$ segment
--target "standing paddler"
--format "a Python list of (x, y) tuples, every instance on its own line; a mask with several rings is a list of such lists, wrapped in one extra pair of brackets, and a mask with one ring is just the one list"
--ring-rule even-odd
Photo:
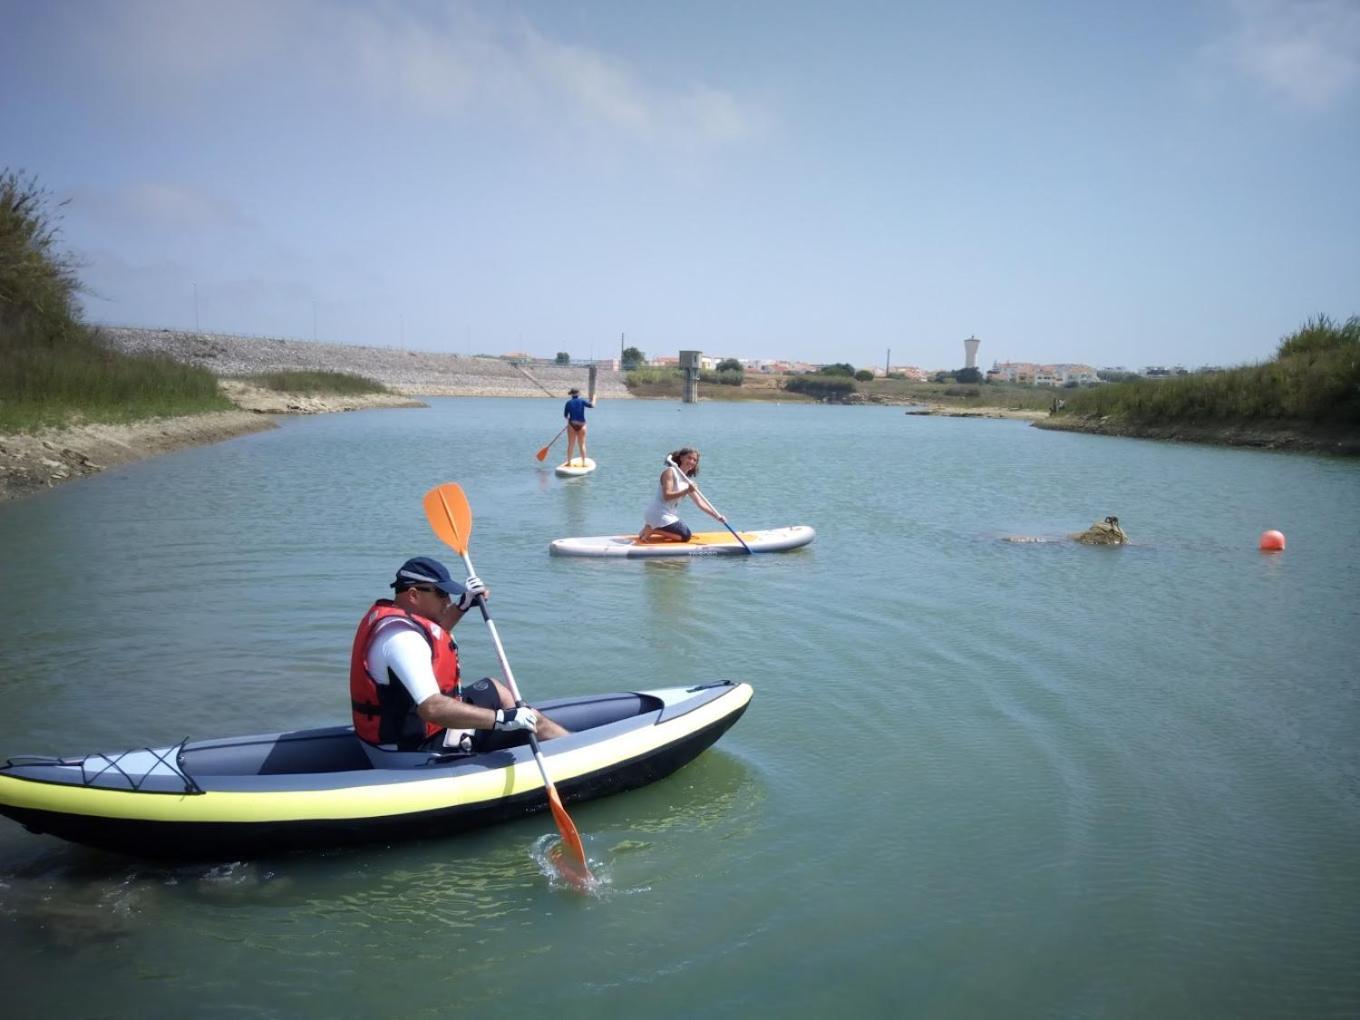
[(584, 410), (595, 407), (591, 400), (581, 397), (579, 388), (572, 387), (569, 392), (569, 398), (564, 407), (564, 416), (566, 420), (568, 447), (566, 465), (570, 467), (573, 463), (573, 446), (579, 449), (581, 467), (586, 466), (586, 438), (587, 428)]

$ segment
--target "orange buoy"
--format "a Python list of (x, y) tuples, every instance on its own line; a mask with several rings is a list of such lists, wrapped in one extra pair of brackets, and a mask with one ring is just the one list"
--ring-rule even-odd
[(1284, 534), (1277, 530), (1267, 530), (1260, 535), (1259, 546), (1260, 551), (1268, 551), (1272, 552), (1283, 551), (1286, 546), (1286, 542)]

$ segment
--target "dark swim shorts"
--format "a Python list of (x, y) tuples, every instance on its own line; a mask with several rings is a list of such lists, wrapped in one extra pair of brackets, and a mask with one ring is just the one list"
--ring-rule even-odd
[[(529, 732), (522, 730), (507, 732), (477, 729), (473, 732), (471, 749), (476, 753), (510, 748), (529, 744)], [(464, 683), (460, 688), (461, 701), (493, 710), (502, 709), (498, 690), (490, 678), (485, 677), (471, 684)]]

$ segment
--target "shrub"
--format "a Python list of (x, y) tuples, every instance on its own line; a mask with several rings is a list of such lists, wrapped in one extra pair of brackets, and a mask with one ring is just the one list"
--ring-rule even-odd
[(1360, 346), (1360, 318), (1352, 316), (1343, 326), (1337, 327), (1326, 315), (1320, 315), (1310, 320), (1296, 332), (1282, 339), (1277, 350), (1277, 358), (1281, 359), (1302, 356), (1316, 356), (1327, 352)]
[(1155, 422), (1181, 420), (1205, 421), (1305, 420), (1323, 423), (1360, 424), (1360, 319), (1353, 317), (1339, 328), (1322, 316), (1282, 340), (1274, 361), (1206, 374), (1130, 380), (1076, 393), (1067, 401), (1067, 413), (1082, 415), (1117, 415), (1136, 421)]
[(802, 375), (791, 377), (785, 381), (784, 387), (786, 391), (804, 394), (820, 400), (832, 400), (843, 399), (856, 391), (857, 387), (852, 378), (820, 378), (816, 376)]

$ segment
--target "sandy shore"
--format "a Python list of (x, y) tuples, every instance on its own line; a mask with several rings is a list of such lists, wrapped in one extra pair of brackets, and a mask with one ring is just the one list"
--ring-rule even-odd
[(220, 385), (239, 410), (149, 420), (127, 424), (79, 424), (32, 434), (0, 435), (0, 501), (20, 498), (113, 467), (190, 446), (217, 442), (244, 434), (278, 427), (272, 415), (330, 413), (377, 407), (422, 407), (422, 402), (398, 395), (323, 398), (266, 391), (227, 379)]
[(1044, 410), (1017, 408), (991, 407), (968, 407), (938, 403), (932, 403), (904, 412), (909, 415), (928, 416), (940, 416), (968, 418), (1013, 419), (1020, 420), (1037, 421), (1048, 417), (1048, 412)]

